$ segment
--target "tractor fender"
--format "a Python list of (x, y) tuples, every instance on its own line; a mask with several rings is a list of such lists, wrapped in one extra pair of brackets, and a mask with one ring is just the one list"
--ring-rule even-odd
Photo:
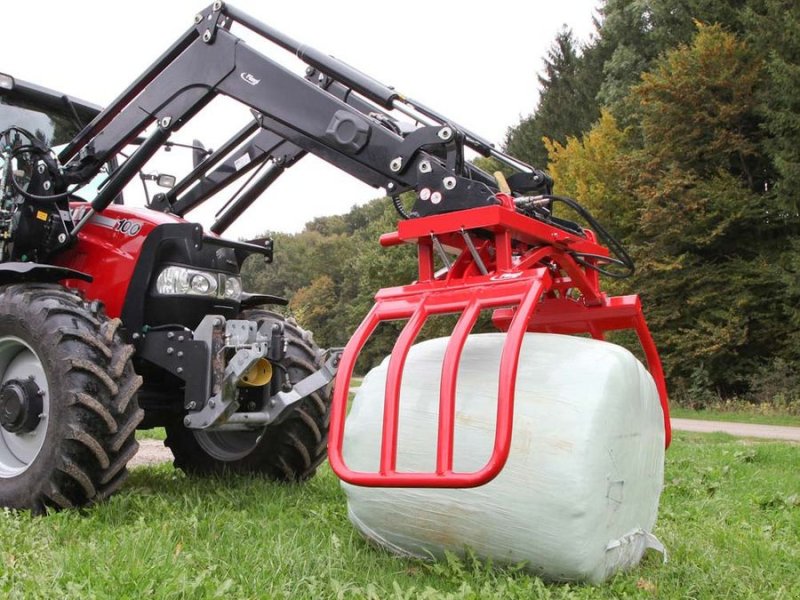
[(65, 267), (39, 263), (27, 262), (6, 262), (0, 264), (0, 285), (27, 282), (37, 282), (54, 283), (66, 279), (76, 279), (91, 282), (93, 277), (85, 273)]

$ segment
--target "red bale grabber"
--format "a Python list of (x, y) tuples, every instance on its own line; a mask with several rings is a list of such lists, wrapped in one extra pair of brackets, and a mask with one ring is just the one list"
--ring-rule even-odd
[[(606, 331), (629, 329), (636, 331), (658, 391), (663, 412), (666, 446), (670, 444), (670, 424), (666, 387), (659, 356), (645, 321), (638, 295), (609, 297), (600, 290), (599, 277), (604, 265), (633, 266), (623, 249), (592, 219), (593, 226), (610, 242), (608, 248), (598, 243), (594, 232), (560, 220), (557, 227), (524, 213), (557, 201), (575, 203), (556, 196), (514, 198), (498, 192), (496, 205), (429, 215), (399, 222), (397, 231), (381, 237), (381, 244), (386, 247), (408, 242), (417, 244), (419, 279), (411, 285), (382, 289), (375, 295), (376, 302), (344, 349), (335, 385), (329, 436), (329, 461), (335, 473), (346, 482), (361, 486), (452, 488), (476, 487), (491, 481), (504, 468), (511, 446), (516, 376), (523, 338), (526, 332), (585, 334), (602, 340)], [(397, 472), (397, 459), (399, 403), (404, 364), (411, 347), (429, 315), (460, 314), (446, 350), (441, 373), (436, 470), (429, 472)], [(453, 449), (457, 374), (461, 353), (481, 311), (493, 308), (492, 322), (499, 330), (507, 332), (500, 363), (495, 439), (491, 457), (481, 469), (473, 472), (453, 471)], [(387, 370), (379, 467), (376, 472), (354, 471), (343, 460), (344, 427), (350, 383), (357, 357), (380, 321), (408, 320), (392, 350)], [(445, 254), (445, 250), (458, 255), (443, 275), (434, 271), (434, 253)]]

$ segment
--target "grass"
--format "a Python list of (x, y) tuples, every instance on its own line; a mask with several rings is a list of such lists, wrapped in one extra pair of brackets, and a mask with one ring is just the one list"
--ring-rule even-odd
[(137, 440), (148, 439), (163, 441), (166, 437), (166, 433), (163, 427), (157, 427), (152, 429), (140, 430), (136, 431), (136, 436)]
[(678, 433), (669, 452), (659, 522), (655, 532), (670, 550), (669, 563), (663, 564), (657, 555), (647, 555), (640, 567), (601, 586), (546, 584), (517, 567), (496, 568), (470, 557), (433, 564), (392, 556), (364, 542), (348, 522), (345, 498), (328, 466), (303, 486), (285, 486), (258, 479), (234, 478), (226, 482), (191, 481), (168, 465), (135, 468), (125, 489), (108, 502), (84, 512), (69, 511), (38, 518), (8, 511), (0, 514), (0, 597), (7, 598), (381, 598), (548, 598), (571, 599), (638, 598), (800, 598), (800, 445), (737, 440), (724, 434), (709, 435)]

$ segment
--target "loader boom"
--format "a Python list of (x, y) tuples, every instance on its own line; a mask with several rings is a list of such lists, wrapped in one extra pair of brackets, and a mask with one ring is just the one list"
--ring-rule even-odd
[[(159, 201), (156, 208), (182, 215), (258, 165), (272, 159), (272, 168), (255, 183), (259, 192), (265, 189), (285, 167), (309, 152), (316, 155), (373, 187), (384, 187), (389, 195), (425, 188), (440, 195), (436, 204), (426, 203), (419, 214), (437, 213), (496, 204), (495, 193), (499, 191), (494, 178), (464, 160), (465, 147), (496, 158), (529, 175), (525, 187), (515, 191), (530, 191), (532, 182), (542, 192), (548, 191), (548, 176), (493, 149), (486, 141), (344, 63), (302, 44), (226, 4), (217, 1), (195, 17), (196, 24), (155, 61), (148, 70), (104, 110), (59, 154), (69, 183), (84, 181), (95, 175), (101, 166), (155, 123), (157, 127), (109, 179), (92, 203), (93, 211), (102, 211), (174, 132), (181, 128), (217, 95), (229, 96), (252, 109), (255, 120), (198, 169), (204, 172), (217, 165), (217, 170), (189, 189), (200, 173), (195, 171)], [(298, 56), (309, 65), (305, 77), (299, 76), (245, 44), (229, 30), (235, 22)], [(247, 139), (248, 168), (235, 168), (228, 154)], [(220, 231), (246, 207), (247, 199), (213, 229)], [(391, 113), (394, 109), (411, 116), (417, 124), (401, 124)]]

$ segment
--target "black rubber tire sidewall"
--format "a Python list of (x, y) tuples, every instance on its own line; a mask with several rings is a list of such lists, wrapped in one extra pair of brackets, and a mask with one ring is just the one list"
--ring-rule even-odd
[(120, 321), (107, 318), (100, 303), (88, 303), (74, 291), (56, 284), (17, 284), (0, 287), (0, 337), (14, 336), (26, 343), (37, 356), (45, 371), (49, 390), (49, 404), (46, 434), (41, 449), (26, 470), (14, 477), (0, 478), (0, 506), (43, 512), (48, 508), (60, 509), (83, 506), (104, 499), (119, 489), (127, 476), (126, 461), (136, 453), (135, 429), (143, 415), (137, 404), (135, 394), (142, 380), (134, 372), (130, 359), (132, 348), (124, 344), (117, 331)]

